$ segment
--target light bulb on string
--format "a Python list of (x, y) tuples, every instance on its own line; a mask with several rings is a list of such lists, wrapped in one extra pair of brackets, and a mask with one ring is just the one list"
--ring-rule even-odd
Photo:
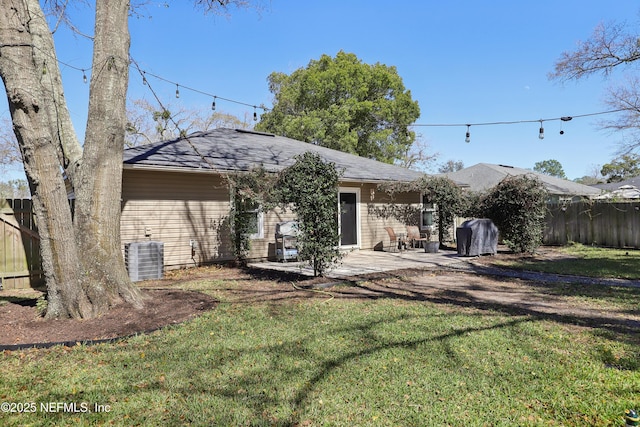
[(543, 122), (541, 119), (540, 122), (539, 136), (538, 136), (540, 140), (544, 139), (544, 133)]
[(468, 143), (470, 143), (471, 139), (470, 138), (470, 125), (467, 125), (467, 130), (465, 138), (465, 142)]

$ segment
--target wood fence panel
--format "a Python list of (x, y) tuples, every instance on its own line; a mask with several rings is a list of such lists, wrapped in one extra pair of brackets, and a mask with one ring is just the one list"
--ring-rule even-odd
[(572, 242), (602, 246), (622, 248), (640, 248), (640, 202), (612, 202), (604, 200), (602, 201), (590, 201), (554, 204), (549, 204), (544, 235), (544, 244), (563, 245)]
[(37, 287), (43, 284), (43, 276), (40, 253), (40, 243), (30, 199), (0, 199), (0, 284), (3, 289), (15, 289)]

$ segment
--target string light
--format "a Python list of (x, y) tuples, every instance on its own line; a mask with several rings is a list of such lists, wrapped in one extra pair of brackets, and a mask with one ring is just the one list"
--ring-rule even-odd
[[(137, 67), (139, 72), (151, 77), (169, 84), (172, 84), (180, 87), (181, 89), (186, 90), (206, 96), (213, 98), (212, 105), (212, 109), (218, 99), (228, 102), (249, 107), (253, 107), (254, 109), (259, 108), (266, 112), (270, 110), (264, 106), (258, 106), (254, 104), (251, 104), (224, 97), (210, 93), (191, 87), (170, 80), (160, 76), (141, 69), (137, 65), (133, 65), (136, 63), (132, 58), (131, 61), (132, 67), (135, 66)], [(256, 120), (257, 118), (257, 112), (256, 114)]]
[(543, 122), (544, 121), (540, 120), (540, 125), (539, 134), (538, 136), (540, 140), (544, 139), (544, 133)]
[[(460, 123), (447, 123), (423, 124), (417, 123), (410, 126), (416, 127), (459, 127), (466, 126), (467, 128), (465, 142), (470, 142), (470, 126), (484, 126), (507, 125), (530, 123), (539, 122), (540, 125), (538, 137), (543, 140), (544, 134), (543, 121), (556, 121), (567, 122), (572, 120), (575, 118), (579, 118), (616, 113), (624, 111), (628, 111), (631, 109), (625, 108), (621, 109), (618, 109), (585, 114), (570, 116), (564, 116), (560, 117), (530, 120), (507, 121), (493, 122), (467, 123), (466, 124)], [(564, 130), (562, 130), (562, 122), (561, 124), (560, 136), (564, 134)]]
[[(564, 116), (560, 117), (531, 120), (505, 121), (476, 123), (424, 124), (417, 123), (412, 125), (414, 127), (449, 127), (466, 126), (465, 142), (470, 143), (470, 126), (506, 125), (539, 122), (540, 126), (538, 135), (539, 139), (544, 139), (544, 130), (543, 121), (551, 121), (558, 120), (562, 122), (570, 121), (574, 118), (578, 118), (615, 113), (630, 110), (624, 108), (612, 110), (571, 116)], [(142, 76), (142, 84), (151, 88), (146, 76), (149, 75), (159, 80), (176, 85), (176, 98), (180, 98), (180, 87), (187, 90), (214, 98), (211, 105), (212, 112), (216, 110), (216, 101), (218, 98), (227, 102), (253, 107), (254, 111), (253, 115), (254, 121), (257, 121), (257, 108), (261, 108), (265, 112), (271, 110), (264, 106), (259, 106), (211, 94), (201, 90), (179, 84), (141, 69), (132, 57), (129, 64), (136, 69)], [(61, 61), (57, 58), (51, 57), (58, 62), (67, 67), (81, 72), (85, 83), (87, 82), (86, 70)], [(43, 61), (42, 68), (42, 73), (47, 74), (47, 66), (46, 61)], [(561, 124), (560, 135), (565, 134)], [(50, 56), (48, 53), (38, 48), (43, 53)], [(115, 58), (111, 58), (112, 63)]]
[[(180, 97), (179, 89), (181, 88), (213, 98), (212, 105), (212, 110), (216, 111), (216, 100), (220, 99), (227, 102), (254, 108), (254, 109), (259, 108), (266, 112), (270, 110), (264, 106), (259, 106), (212, 94), (207, 92), (183, 85), (177, 82), (175, 82), (141, 69), (135, 62), (134, 58), (130, 58), (130, 66), (136, 69), (141, 74), (143, 85), (150, 87), (147, 77), (148, 75), (164, 82), (176, 85), (176, 98)], [(38, 49), (44, 54), (55, 60), (60, 64), (74, 70), (80, 71), (83, 75), (83, 81), (86, 74), (86, 68), (77, 67), (53, 57), (47, 52), (35, 47)], [(42, 74), (47, 74), (47, 70), (46, 61), (43, 61), (42, 70)], [(111, 58), (112, 63), (115, 58)]]

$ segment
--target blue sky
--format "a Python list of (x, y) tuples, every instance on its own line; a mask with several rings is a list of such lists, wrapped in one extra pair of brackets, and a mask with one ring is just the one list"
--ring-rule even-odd
[[(180, 85), (252, 105), (272, 106), (272, 94), (268, 91), (267, 76), (274, 71), (290, 73), (324, 54), (334, 55), (341, 50), (355, 54), (364, 62), (394, 66), (422, 110), (417, 124), (455, 124), (534, 120), (595, 113), (610, 110), (603, 102), (605, 90), (624, 74), (619, 71), (607, 80), (596, 76), (583, 81), (561, 84), (546, 77), (563, 51), (575, 49), (577, 41), (588, 38), (598, 23), (615, 21), (638, 25), (640, 4), (631, 0), (540, 0), (536, 1), (416, 0), (326, 0), (322, 1), (264, 0), (265, 10), (234, 10), (229, 17), (204, 16), (186, 0), (178, 0), (166, 7), (158, 2), (145, 8), (143, 16), (131, 18), (131, 55), (143, 69)], [(621, 135), (599, 131), (596, 122), (610, 115), (574, 119), (570, 122), (546, 121), (544, 141), (538, 138), (539, 123), (471, 127), (471, 143), (464, 143), (466, 127), (415, 127), (432, 151), (439, 153), (439, 161), (462, 160), (467, 167), (482, 162), (532, 168), (535, 162), (553, 158), (561, 162), (568, 177), (572, 179), (588, 174), (593, 167), (612, 160)], [(82, 83), (82, 71), (62, 65), (66, 94), (77, 132), (83, 135), (89, 86)], [(90, 69), (91, 42), (61, 30), (56, 36), (59, 60), (76, 68)], [(213, 98), (181, 88), (179, 101), (175, 97), (176, 85), (151, 78), (147, 79), (166, 104), (209, 109)], [(129, 98), (153, 100), (153, 96), (132, 68)], [(217, 110), (239, 115), (253, 114), (253, 108), (217, 99)], [(74, 12), (79, 29), (92, 34), (91, 10), (79, 9)], [(0, 100), (0, 117), (9, 117), (5, 100)]]

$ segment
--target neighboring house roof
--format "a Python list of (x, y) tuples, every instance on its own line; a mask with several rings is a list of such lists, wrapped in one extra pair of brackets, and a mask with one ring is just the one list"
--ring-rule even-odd
[(623, 185), (618, 188), (595, 197), (595, 199), (640, 199), (640, 190), (636, 187), (632, 185)]
[(343, 171), (342, 180), (364, 182), (401, 181), (413, 181), (426, 175), (422, 173), (393, 165), (284, 137), (258, 132), (235, 129), (221, 128), (209, 131), (193, 133), (187, 137), (124, 149), (124, 168), (147, 168), (182, 171), (213, 171), (221, 173), (247, 171), (261, 165), (269, 171), (278, 171), (295, 163), (294, 157), (308, 151), (319, 154), (324, 160), (334, 163), (337, 169)]
[(631, 178), (618, 182), (610, 183), (595, 184), (591, 186), (597, 188), (607, 191), (611, 191), (616, 190), (622, 187), (627, 185), (635, 187), (640, 187), (640, 176), (635, 177)]
[(538, 178), (543, 184), (551, 195), (578, 196), (594, 196), (602, 193), (600, 190), (595, 188), (567, 180), (539, 173), (533, 171), (510, 166), (480, 163), (473, 166), (459, 170), (459, 171), (442, 174), (457, 182), (469, 185), (469, 191), (482, 192), (491, 189), (507, 177), (512, 176), (526, 175)]

